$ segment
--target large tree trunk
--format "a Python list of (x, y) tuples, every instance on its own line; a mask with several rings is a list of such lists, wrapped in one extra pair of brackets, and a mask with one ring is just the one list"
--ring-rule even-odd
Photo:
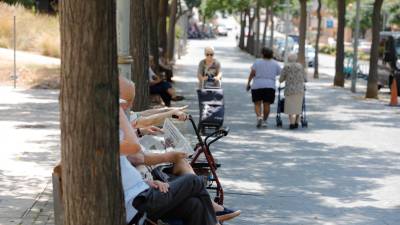
[(263, 32), (262, 43), (261, 48), (262, 46), (262, 48), (266, 46), (266, 38), (268, 25), (269, 19), (269, 7), (267, 7), (265, 8), (266, 14), (266, 16), (264, 26)]
[(159, 21), (159, 45), (165, 52), (167, 48), (167, 24), (168, 4), (168, 0), (160, 0), (160, 4), (159, 13), (160, 16)]
[(148, 34), (148, 30), (145, 3), (141, 0), (131, 0), (131, 7), (130, 22), (131, 20), (130, 32), (131, 54), (134, 60), (132, 67), (132, 79), (136, 85), (136, 96), (133, 109), (136, 111), (142, 111), (148, 108), (149, 104), (149, 75), (148, 77), (149, 69), (149, 61)]
[(345, 77), (343, 72), (344, 66), (344, 37), (345, 23), (346, 5), (346, 1), (344, 0), (339, 0), (337, 1), (338, 13), (338, 21), (336, 47), (336, 62), (334, 82), (334, 86), (337, 86), (344, 87), (344, 83)]
[(61, 151), (63, 200), (65, 212), (64, 219), (64, 225), (125, 225), (124, 204), (121, 182), (119, 159), (118, 115), (119, 110), (118, 95), (118, 80), (116, 34), (116, 10), (115, 1), (105, 0), (65, 0), (60, 2), (61, 58), (60, 120), (61, 132)]
[(240, 35), (239, 40), (239, 48), (243, 50), (244, 48), (245, 50), (245, 34), (246, 20), (247, 16), (246, 12), (241, 11), (243, 12), (240, 13), (241, 19)]
[(250, 9), (246, 9), (248, 10), (247, 16), (248, 15), (249, 20), (249, 24), (247, 40), (246, 49), (248, 53), (252, 53), (253, 52), (254, 44), (254, 37), (253, 26), (255, 18), (255, 15), (251, 16), (250, 13)]
[(272, 7), (274, 6), (271, 6), (270, 11), (269, 15), (270, 14), (271, 27), (270, 30), (271, 30), (270, 37), (269, 47), (272, 49), (273, 49), (274, 39), (274, 32), (275, 28), (274, 19), (274, 14), (273, 9)]
[(170, 21), (169, 19), (168, 43), (167, 52), (168, 56), (168, 60), (172, 60), (174, 56), (175, 38), (176, 37), (175, 32), (176, 17), (177, 11), (177, 0), (173, 0), (171, 1), (170, 10), (170, 17), (169, 15)]
[(375, 0), (374, 5), (372, 22), (373, 20), (372, 29), (372, 43), (370, 57), (370, 67), (369, 71), (367, 87), (366, 98), (378, 98), (378, 75), (377, 71), (378, 67), (379, 49), (380, 30), (381, 26), (381, 18), (380, 14), (383, 2), (383, 0)]
[(300, 15), (299, 34), (300, 32), (299, 39), (299, 43), (298, 62), (301, 63), (306, 69), (305, 56), (305, 47), (306, 41), (307, 21), (307, 0), (299, 0), (300, 2)]
[(252, 53), (255, 57), (258, 57), (260, 53), (260, 22), (261, 24), (260, 17), (260, 0), (257, 0), (257, 2), (255, 14), (257, 22), (256, 25), (256, 34), (254, 47)]
[(321, 7), (322, 5), (321, 0), (318, 0), (317, 16), (318, 20), (317, 32), (315, 48), (315, 53), (314, 70), (314, 78), (318, 79), (319, 77), (319, 43), (321, 31), (321, 21), (322, 23)]
[(149, 19), (150, 35), (150, 40), (149, 44), (150, 50), (150, 54), (154, 57), (154, 61), (156, 66), (156, 70), (158, 71), (159, 60), (159, 56), (158, 35), (158, 25), (159, 23), (158, 16), (159, 0), (146, 0), (145, 2), (147, 3), (146, 6), (149, 11), (150, 21)]

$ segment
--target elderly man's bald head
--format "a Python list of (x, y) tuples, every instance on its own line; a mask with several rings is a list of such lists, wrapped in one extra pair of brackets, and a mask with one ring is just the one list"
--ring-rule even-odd
[(122, 106), (124, 109), (128, 109), (132, 107), (135, 96), (135, 86), (133, 82), (122, 76), (119, 76), (119, 82), (120, 94), (120, 98), (126, 100), (127, 102), (126, 104), (122, 104)]

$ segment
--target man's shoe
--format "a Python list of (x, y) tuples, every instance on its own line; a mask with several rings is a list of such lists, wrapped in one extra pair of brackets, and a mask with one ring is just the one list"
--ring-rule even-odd
[(257, 123), (256, 127), (259, 128), (261, 128), (263, 121), (261, 118), (259, 119), (257, 119)]
[(267, 120), (263, 120), (262, 126), (263, 128), (267, 128), (268, 126)]
[(176, 96), (170, 100), (177, 101), (181, 101), (185, 98), (182, 96)]
[(235, 210), (229, 209), (224, 207), (224, 209), (225, 210), (216, 212), (216, 216), (219, 222), (221, 222), (229, 220), (234, 218), (235, 217), (239, 216), (241, 212), (240, 210)]

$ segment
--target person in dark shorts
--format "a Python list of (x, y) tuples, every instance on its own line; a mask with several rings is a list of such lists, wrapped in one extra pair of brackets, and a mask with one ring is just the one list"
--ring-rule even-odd
[(252, 100), (255, 106), (255, 111), (257, 118), (257, 128), (266, 127), (267, 125), (267, 121), (270, 111), (270, 104), (273, 104), (275, 100), (276, 77), (280, 75), (281, 71), (281, 67), (273, 58), (273, 52), (271, 49), (264, 47), (262, 50), (263, 59), (257, 59), (253, 65), (252, 65), (246, 89), (248, 92), (251, 88)]

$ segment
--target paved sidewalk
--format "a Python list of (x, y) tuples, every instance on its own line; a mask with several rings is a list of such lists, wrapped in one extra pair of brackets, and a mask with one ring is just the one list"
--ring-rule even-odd
[(59, 159), (59, 138), (58, 115), (58, 92), (46, 90), (14, 90), (10, 87), (1, 86), (0, 91), (0, 136), (1, 138), (0, 147), (0, 224), (4, 225), (25, 224), (23, 225), (40, 224), (54, 224), (52, 217), (51, 188), (51, 180), (50, 180), (52, 168)]
[(311, 80), (307, 85), (307, 100), (309, 128), (292, 131), (288, 130), (287, 116), (283, 115), (284, 129), (275, 128), (275, 104), (272, 108), (268, 129), (260, 130), (255, 128), (255, 118), (250, 96), (245, 90), (247, 77), (254, 58), (238, 50), (232, 37), (215, 40), (191, 41), (187, 55), (178, 62), (177, 88), (188, 98), (184, 103), (190, 104), (190, 113), (198, 116), (198, 106), (196, 92), (196, 74), (198, 61), (204, 57), (203, 48), (210, 45), (215, 46), (216, 56), (222, 65), (225, 102), (225, 125), (231, 128), (230, 134), (215, 145), (212, 151), (222, 165), (219, 172), (226, 194), (226, 205), (242, 209), (243, 215), (226, 224), (249, 224), (344, 225), (400, 225), (400, 149), (399, 145), (400, 129), (400, 108), (391, 108), (386, 106), (386, 102), (375, 100), (363, 100), (363, 93), (353, 94), (347, 89), (332, 87), (332, 75), (322, 75), (321, 80)]
[[(292, 131), (288, 130), (285, 115), (283, 129), (275, 129), (275, 106), (273, 106), (268, 129), (259, 130), (255, 128), (255, 118), (249, 92), (245, 91), (245, 85), (253, 57), (238, 50), (233, 37), (214, 40), (191, 41), (188, 50), (188, 54), (177, 61), (176, 82), (177, 90), (186, 97), (185, 101), (176, 104), (189, 104), (189, 112), (196, 117), (198, 113), (198, 104), (195, 90), (197, 81), (196, 74), (198, 61), (203, 58), (203, 50), (205, 46), (212, 45), (216, 48), (216, 56), (222, 64), (225, 99), (225, 125), (231, 128), (230, 135), (214, 145), (213, 152), (215, 156), (223, 165), (217, 173), (221, 176), (226, 196), (226, 206), (240, 208), (243, 212), (240, 217), (226, 223), (230, 225), (256, 224), (337, 225), (398, 225), (400, 220), (400, 150), (399, 146), (400, 126), (400, 109), (387, 107), (385, 102), (374, 100), (362, 100), (362, 94), (351, 94), (347, 89), (333, 88), (330, 76), (324, 76), (319, 80), (309, 80), (307, 95), (309, 128)], [(51, 191), (51, 172), (59, 157), (58, 95), (57, 91), (39, 90), (13, 90), (9, 87), (0, 87), (0, 179), (0, 225), (31, 224), (54, 224)], [(187, 133), (192, 133), (190, 126), (183, 126)]]

